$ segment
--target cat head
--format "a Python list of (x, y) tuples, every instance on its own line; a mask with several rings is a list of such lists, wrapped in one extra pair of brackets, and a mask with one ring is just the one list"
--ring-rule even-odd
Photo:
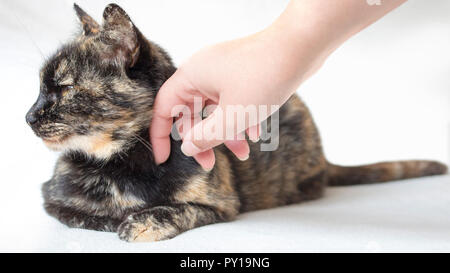
[(77, 150), (99, 158), (107, 158), (125, 148), (136, 135), (149, 126), (151, 118), (153, 101), (157, 91), (162, 84), (173, 72), (174, 68), (169, 57), (161, 48), (145, 39), (122, 8), (114, 4), (107, 5), (103, 14), (103, 25), (99, 24), (79, 7), (75, 3), (74, 7), (82, 27), (82, 32), (72, 41), (62, 46), (44, 65), (40, 72), (40, 92), (37, 100), (26, 115), (26, 121), (49, 148), (62, 151)]

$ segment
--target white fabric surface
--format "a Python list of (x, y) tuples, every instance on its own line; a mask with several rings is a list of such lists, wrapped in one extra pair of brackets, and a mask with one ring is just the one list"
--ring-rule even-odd
[(49, 216), (39, 207), (30, 209), (28, 220), (19, 214), (7, 219), (7, 224), (14, 224), (5, 229), (15, 232), (6, 235), (3, 225), (0, 251), (30, 251), (51, 252), (55, 251), (74, 252), (186, 252), (248, 252), (359, 251), (367, 252), (400, 251), (450, 251), (450, 176), (441, 176), (370, 185), (333, 188), (328, 189), (324, 198), (318, 200), (285, 207), (242, 214), (233, 222), (209, 225), (186, 232), (173, 239), (159, 242), (130, 244), (119, 240), (116, 234), (68, 228)]

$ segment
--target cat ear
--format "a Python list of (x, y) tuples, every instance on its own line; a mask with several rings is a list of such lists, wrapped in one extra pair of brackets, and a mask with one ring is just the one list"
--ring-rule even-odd
[(103, 32), (102, 34), (106, 41), (112, 43), (113, 52), (115, 59), (121, 61), (125, 61), (128, 66), (131, 67), (136, 63), (139, 55), (139, 46), (138, 31), (129, 17), (122, 8), (115, 4), (109, 4), (105, 9), (103, 15), (104, 20), (103, 27)]
[(99, 32), (100, 28), (99, 24), (83, 10), (76, 4), (74, 2), (74, 8), (79, 19), (82, 24), (84, 32), (84, 36), (85, 35), (95, 34)]

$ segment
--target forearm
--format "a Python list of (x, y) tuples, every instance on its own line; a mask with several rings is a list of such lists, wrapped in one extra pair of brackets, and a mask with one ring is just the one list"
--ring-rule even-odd
[(277, 50), (286, 52), (288, 64), (285, 67), (292, 70), (287, 72), (298, 77), (297, 81), (307, 78), (318, 69), (326, 58), (345, 41), (357, 33), (382, 17), (406, 1), (407, 0), (380, 0), (380, 5), (374, 4), (370, 5), (367, 0), (291, 0), (286, 9), (273, 24), (263, 31), (279, 41)]
[(288, 6), (271, 27), (279, 27), (287, 31), (289, 36), (293, 42), (299, 42), (306, 37), (313, 39), (317, 47), (328, 51), (333, 50), (353, 35), (379, 19), (406, 1), (407, 0), (380, 0), (381, 5), (372, 5), (368, 4), (369, 0), (291, 0)]

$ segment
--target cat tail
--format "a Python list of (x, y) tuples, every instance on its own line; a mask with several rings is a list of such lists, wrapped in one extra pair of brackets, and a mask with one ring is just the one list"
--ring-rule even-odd
[(415, 160), (408, 161), (383, 162), (367, 165), (347, 167), (335, 165), (328, 163), (328, 185), (333, 186), (340, 186), (375, 183), (427, 176), (438, 175), (447, 173), (447, 166), (441, 163), (435, 161)]

